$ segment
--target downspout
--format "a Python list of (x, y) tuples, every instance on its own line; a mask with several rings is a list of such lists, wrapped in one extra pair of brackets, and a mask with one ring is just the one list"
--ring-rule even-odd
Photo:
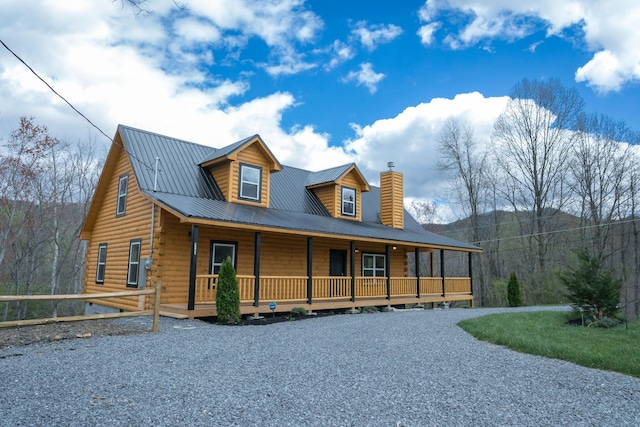
[[(150, 239), (149, 258), (148, 265), (144, 266), (148, 269), (150, 269), (152, 261), (153, 247), (154, 234), (155, 216), (155, 201), (152, 201), (151, 220), (150, 235)], [(157, 190), (157, 186), (158, 170), (159, 157), (156, 157), (155, 161), (154, 182), (153, 192), (155, 194)]]

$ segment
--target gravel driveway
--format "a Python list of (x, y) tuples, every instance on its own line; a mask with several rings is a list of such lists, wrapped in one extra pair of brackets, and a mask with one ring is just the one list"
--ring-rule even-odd
[[(310, 425), (351, 426), (408, 426), (561, 425), (582, 426), (605, 425), (640, 425), (640, 379), (577, 366), (570, 363), (517, 353), (473, 338), (455, 325), (459, 320), (509, 309), (450, 309), (335, 316), (263, 326), (226, 327), (197, 321), (162, 319), (160, 333), (74, 340), (0, 350), (0, 425), (5, 426), (264, 426), (303, 426)], [(127, 321), (149, 322), (138, 317)]]

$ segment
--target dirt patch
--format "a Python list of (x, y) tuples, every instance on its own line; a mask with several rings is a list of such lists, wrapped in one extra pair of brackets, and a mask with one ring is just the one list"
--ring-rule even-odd
[(146, 326), (132, 323), (125, 323), (116, 319), (101, 319), (99, 320), (93, 320), (74, 322), (65, 322), (43, 325), (27, 326), (7, 328), (0, 328), (0, 349), (2, 349), (25, 346), (37, 343), (42, 343), (72, 339), (86, 339), (94, 337), (148, 333), (150, 328)]

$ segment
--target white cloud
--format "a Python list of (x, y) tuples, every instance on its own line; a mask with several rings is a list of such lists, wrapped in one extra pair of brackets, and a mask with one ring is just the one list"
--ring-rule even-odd
[(370, 51), (375, 50), (379, 44), (387, 43), (393, 40), (402, 34), (402, 29), (396, 25), (390, 24), (386, 25), (382, 24), (374, 25), (367, 25), (367, 21), (360, 21), (356, 23), (355, 27), (352, 31), (353, 36), (359, 40), (361, 44), (365, 46)]
[(363, 85), (367, 87), (372, 94), (376, 92), (378, 83), (386, 76), (382, 73), (377, 73), (374, 71), (371, 63), (361, 63), (359, 71), (354, 71), (350, 72), (347, 76), (342, 79), (344, 82), (348, 82), (355, 81), (358, 86)]
[(386, 162), (395, 161), (396, 169), (405, 175), (405, 197), (414, 200), (439, 200), (443, 195), (439, 193), (443, 187), (444, 179), (437, 167), (438, 148), (437, 139), (445, 121), (452, 116), (465, 120), (473, 127), (475, 136), (481, 142), (487, 142), (493, 130), (493, 124), (506, 105), (509, 97), (492, 97), (486, 98), (481, 94), (476, 92), (458, 95), (452, 99), (436, 98), (427, 103), (423, 103), (407, 108), (395, 117), (377, 121), (367, 126), (352, 125), (357, 136), (344, 145), (356, 155), (363, 172), (372, 183), (378, 183), (379, 172), (386, 170)]
[(427, 46), (431, 45), (434, 41), (435, 33), (442, 24), (438, 22), (433, 22), (428, 24), (427, 24), (420, 27), (417, 33), (419, 35), (421, 43)]
[(538, 0), (523, 2), (517, 2), (509, 0), (488, 0), (481, 2), (470, 0), (427, 0), (419, 11), (419, 16), (424, 25), (418, 32), (424, 44), (429, 44), (434, 41), (422, 34), (432, 35), (431, 27), (440, 22), (441, 12), (461, 14), (469, 19), (469, 23), (453, 33), (444, 35), (443, 42), (454, 49), (460, 49), (475, 45), (481, 41), (497, 38), (510, 40), (522, 38), (541, 28), (546, 28), (548, 35), (566, 35), (567, 31), (577, 28), (584, 34), (584, 41), (595, 56), (576, 71), (576, 81), (585, 82), (601, 92), (617, 91), (627, 82), (640, 79), (640, 21), (640, 3), (636, 0), (619, 0), (613, 5), (609, 2), (585, 0)]
[[(0, 38), (20, 55), (63, 95), (108, 134), (112, 134), (117, 123), (129, 124), (199, 142), (207, 140), (217, 125), (223, 130), (234, 124), (220, 108), (229, 105), (230, 98), (245, 94), (249, 86), (242, 76), (238, 80), (222, 79), (211, 74), (205, 67), (213, 64), (213, 53), (206, 47), (215, 44), (229, 46), (228, 31), (236, 38), (244, 36), (239, 31), (247, 31), (248, 37), (259, 37), (272, 47), (274, 63), (266, 66), (272, 74), (294, 73), (314, 67), (295, 51), (292, 43), (309, 41), (322, 25), (321, 19), (304, 9), (301, 1), (289, 0), (264, 2), (190, 1), (188, 11), (176, 13), (182, 18), (172, 21), (171, 14), (176, 14), (175, 6), (165, 7), (156, 2), (148, 3), (154, 13), (147, 17), (139, 17), (111, 2), (103, 1), (96, 3), (35, 1), (27, 7), (20, 0), (7, 0), (6, 9), (0, 16)], [(0, 113), (0, 135), (7, 135), (16, 124), (19, 115), (34, 115), (39, 122), (46, 123), (55, 135), (72, 139), (86, 138), (89, 132), (96, 132), (4, 49), (0, 49), (0, 98), (13, 100), (3, 104)], [(279, 122), (283, 107), (278, 103), (264, 101), (263, 121)], [(239, 104), (235, 115), (250, 108), (251, 103)], [(239, 138), (247, 136), (227, 132), (228, 138)], [(271, 100), (268, 94), (257, 100)]]
[(352, 47), (345, 43), (339, 40), (335, 40), (331, 46), (323, 51), (319, 51), (319, 53), (328, 53), (331, 59), (328, 63), (324, 65), (325, 70), (330, 70), (334, 68), (340, 64), (354, 58), (356, 53)]

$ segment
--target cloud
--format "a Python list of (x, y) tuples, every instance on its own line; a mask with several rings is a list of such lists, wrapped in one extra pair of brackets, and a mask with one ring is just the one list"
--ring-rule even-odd
[(356, 81), (357, 86), (364, 85), (368, 88), (370, 93), (372, 94), (376, 92), (378, 83), (386, 76), (381, 73), (375, 73), (371, 63), (361, 63), (359, 71), (354, 71), (350, 72), (347, 76), (342, 79), (342, 81), (347, 82)]
[(412, 200), (438, 200), (447, 195), (439, 194), (444, 186), (444, 179), (441, 172), (437, 170), (438, 136), (444, 123), (450, 117), (456, 117), (465, 120), (473, 127), (475, 136), (479, 142), (487, 143), (493, 130), (493, 125), (496, 119), (502, 112), (508, 101), (508, 97), (485, 97), (478, 92), (456, 95), (453, 99), (438, 98), (407, 108), (395, 117), (376, 121), (372, 124), (363, 126), (352, 124), (356, 136), (345, 144), (346, 149), (354, 153), (358, 159), (363, 172), (372, 183), (378, 183), (378, 173), (386, 169), (387, 161), (394, 161), (397, 169), (405, 175), (405, 197)]
[(349, 45), (339, 40), (335, 40), (328, 48), (323, 51), (319, 51), (319, 53), (328, 53), (330, 57), (329, 62), (324, 66), (325, 70), (330, 70), (343, 63), (349, 60), (354, 58), (356, 53), (354, 49)]
[(588, 62), (576, 70), (575, 81), (587, 83), (599, 92), (619, 91), (625, 83), (640, 80), (640, 28), (640, 4), (635, 0), (619, 0), (613, 8), (610, 3), (585, 0), (559, 0), (555, 1), (539, 0), (520, 2), (501, 0), (487, 0), (480, 3), (470, 0), (427, 0), (417, 13), (424, 24), (417, 32), (425, 46), (433, 43), (433, 26), (455, 16), (459, 22), (468, 22), (457, 30), (447, 33), (443, 38), (443, 42), (453, 49), (462, 49), (496, 38), (510, 40), (521, 39), (542, 28), (546, 29), (547, 36), (579, 37), (594, 55)]
[(367, 25), (367, 21), (358, 21), (352, 31), (352, 35), (364, 46), (370, 51), (375, 50), (379, 44), (387, 43), (393, 40), (402, 34), (402, 29), (396, 25), (390, 24), (386, 25), (382, 24), (374, 25)]
[(442, 24), (438, 22), (433, 22), (428, 24), (421, 26), (417, 32), (420, 38), (421, 43), (426, 46), (431, 45), (434, 41), (435, 33)]

